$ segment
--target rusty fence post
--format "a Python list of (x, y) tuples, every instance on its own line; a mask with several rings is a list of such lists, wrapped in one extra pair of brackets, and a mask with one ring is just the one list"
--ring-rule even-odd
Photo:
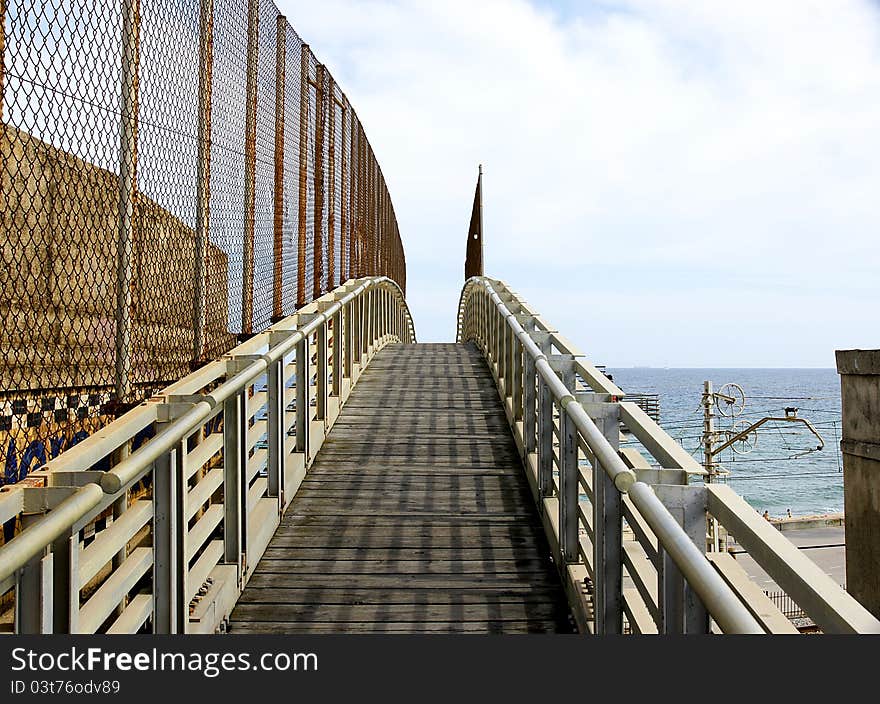
[(284, 211), (284, 154), (286, 55), (286, 17), (278, 15), (276, 21), (276, 90), (275, 115), (274, 172), (273, 235), (273, 309), (271, 321), (276, 322), (283, 318), (283, 305)]
[(328, 261), (327, 274), (327, 291), (335, 289), (335, 243), (336, 219), (335, 215), (336, 195), (336, 161), (335, 138), (336, 107), (335, 90), (335, 83), (331, 75), (327, 71), (327, 97), (325, 101), (327, 113), (328, 169), (329, 177), (328, 200), (327, 257)]
[(205, 348), (207, 247), (209, 238), (210, 214), (211, 117), (213, 54), (213, 0), (201, 0), (200, 27), (200, 66), (198, 96), (198, 142), (196, 235), (194, 257), (193, 332), (193, 367), (199, 362)]
[(340, 217), (340, 268), (339, 275), (341, 284), (349, 278), (347, 274), (347, 249), (348, 239), (347, 235), (348, 219), (347, 207), (348, 185), (349, 176), (348, 171), (349, 167), (347, 147), (347, 126), (348, 112), (347, 103), (342, 103), (341, 135), (341, 194)]
[(247, 74), (246, 81), (245, 168), (245, 203), (243, 257), (242, 316), (242, 335), (247, 336), (253, 334), (254, 253), (255, 221), (256, 124), (257, 96), (259, 0), (248, 0)]
[(314, 230), (313, 253), (313, 299), (317, 299), (323, 292), (324, 275), (323, 250), (324, 169), (323, 158), (324, 146), (325, 118), (326, 114), (325, 105), (325, 68), (323, 64), (318, 64), (317, 68), (315, 86), (317, 92), (316, 97), (316, 115), (314, 165)]
[(118, 400), (124, 401), (129, 397), (131, 389), (131, 326), (133, 235), (137, 188), (138, 95), (140, 35), (140, 0), (122, 0), (122, 52), (120, 98), (120, 133), (118, 227), (117, 240), (116, 335), (115, 391)]
[(308, 132), (310, 69), (310, 46), (304, 43), (301, 47), (300, 60), (301, 64), (300, 77), (300, 114), (298, 221), (297, 288), (297, 308), (303, 307), (306, 303), (306, 265), (307, 243), (308, 155)]
[(356, 149), (357, 145), (356, 139), (357, 131), (356, 127), (357, 119), (352, 108), (350, 114), (350, 161), (349, 170), (349, 204), (348, 261), (347, 278), (352, 278), (356, 276), (355, 253), (356, 209), (357, 205), (356, 196), (357, 192), (356, 188), (357, 182), (358, 166)]
[(7, 0), (0, 0), (0, 122), (4, 117), (5, 78), (5, 26), (6, 8)]

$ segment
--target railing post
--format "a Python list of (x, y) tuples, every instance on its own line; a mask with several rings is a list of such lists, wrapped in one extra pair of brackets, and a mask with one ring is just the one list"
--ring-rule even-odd
[(304, 454), (306, 466), (309, 460), (310, 418), (310, 351), (309, 336), (304, 336), (296, 346), (295, 377), (296, 387), (296, 451)]
[(363, 295), (363, 311), (364, 315), (363, 324), (362, 348), (361, 360), (362, 366), (364, 358), (368, 355), (370, 346), (372, 341), (372, 333), (374, 321), (372, 314), (372, 303), (373, 289), (369, 288)]
[(523, 419), (524, 408), (523, 359), (523, 349), (522, 344), (518, 338), (511, 332), (511, 348), (513, 356), (512, 371), (512, 410), (514, 423)]
[(496, 310), (495, 343), (495, 360), (497, 367), (497, 372), (499, 380), (502, 384), (502, 388), (506, 388), (507, 384), (507, 379), (504, 367), (504, 329), (506, 322), (500, 311)]
[(326, 430), (328, 418), (328, 322), (325, 320), (317, 329), (316, 342), (317, 369), (316, 390), (316, 420), (322, 420)]
[(523, 402), (523, 418), (524, 450), (526, 455), (536, 452), (537, 442), (537, 389), (538, 381), (534, 359), (526, 353), (525, 360)]
[(53, 552), (41, 558), (34, 558), (23, 568), (17, 583), (15, 598), (15, 631), (20, 634), (50, 634), (54, 633), (53, 604)]
[(358, 366), (358, 373), (360, 372), (361, 358), (362, 317), (362, 296), (358, 295), (349, 305), (352, 316), (352, 331), (349, 343), (350, 350), (349, 354), (352, 360), (352, 378), (354, 374), (354, 365)]
[(284, 452), (285, 440), (284, 426), (285, 422), (284, 385), (284, 358), (269, 365), (267, 375), (267, 496), (279, 498), (279, 512), (282, 506), (281, 499), (282, 489), (287, 472), (286, 467), (287, 454)]
[[(188, 606), (185, 602), (187, 570), (186, 540), (187, 526), (185, 515), (186, 485), (183, 478), (183, 457), (186, 445), (182, 441), (154, 462), (153, 470), (153, 631), (157, 634), (176, 634), (185, 633), (188, 619)], [(168, 419), (159, 423), (160, 427), (169, 423)]]
[[(666, 551), (660, 546), (659, 551), (658, 588), (658, 606), (660, 617), (659, 631), (664, 634), (709, 633), (709, 616), (702, 602), (685, 580), (680, 571)], [(657, 496), (682, 527), (696, 546), (703, 550), (705, 546), (707, 503), (706, 489), (702, 486), (655, 484), (653, 488)]]
[(517, 385), (514, 372), (515, 362), (515, 345), (517, 341), (512, 328), (506, 319), (505, 321), (505, 364), (506, 382), (505, 387), (507, 397), (511, 399), (511, 405), (514, 406), (514, 399)]
[(565, 563), (578, 562), (578, 534), (579, 530), (578, 509), (579, 488), (578, 475), (578, 445), (576, 427), (564, 406), (560, 411), (559, 492), (559, 533), (560, 553)]
[(538, 461), (538, 475), (537, 480), (540, 498), (547, 498), (553, 495), (553, 403), (552, 394), (546, 383), (539, 377), (538, 382), (538, 409), (537, 413), (538, 435), (537, 441)]
[[(343, 373), (345, 377), (351, 380), (353, 364), (352, 346), (353, 334), (353, 307), (351, 302), (344, 304), (343, 325), (342, 324), (343, 361), (344, 366)], [(342, 386), (340, 386), (340, 395), (342, 392)]]
[(246, 466), (247, 454), (245, 450), (247, 433), (246, 410), (246, 399), (243, 391), (231, 396), (223, 402), (223, 423), (224, 441), (223, 448), (224, 470), (224, 563), (237, 565), (239, 580), (244, 575), (242, 556), (245, 552), (247, 543), (247, 527), (241, 507), (246, 500), (246, 492), (243, 492), (243, 481), (246, 475)]
[[(595, 592), (594, 603), (596, 632), (602, 634), (618, 634), (622, 632), (622, 498), (613, 481), (598, 461), (593, 462), (593, 478), (594, 576)], [(619, 406), (615, 403), (589, 403), (584, 406), (615, 451), (619, 444)]]
[[(52, 634), (75, 633), (78, 619), (79, 597), (78, 561), (79, 549), (79, 533), (67, 530), (53, 542), (48, 554), (36, 556), (23, 566), (16, 581), (15, 591), (14, 622), (15, 633), (23, 634)], [(23, 532), (42, 518), (46, 513), (30, 513), (26, 508), (21, 517)]]
[(340, 306), (340, 310), (332, 317), (333, 334), (332, 345), (332, 379), (331, 394), (337, 398), (341, 396), (343, 372), (343, 331), (344, 325), (343, 321), (344, 313), (344, 308)]

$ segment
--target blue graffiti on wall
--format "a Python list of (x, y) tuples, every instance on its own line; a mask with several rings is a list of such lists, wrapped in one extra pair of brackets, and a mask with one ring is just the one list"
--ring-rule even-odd
[[(79, 430), (69, 439), (62, 435), (48, 439), (49, 447), (48, 453), (44, 441), (39, 439), (31, 441), (25, 449), (19, 462), (15, 437), (10, 437), (7, 449), (4, 471), (0, 479), (0, 486), (7, 484), (12, 484), (25, 479), (32, 469), (36, 469), (46, 464), (48, 460), (56, 457), (63, 451), (71, 448), (89, 437), (89, 433), (84, 430)], [(132, 441), (132, 451), (136, 450), (148, 439), (155, 435), (155, 430), (151, 425), (136, 434)], [(109, 468), (109, 458), (104, 458), (92, 468), (106, 472)]]
[[(4, 472), (0, 477), (0, 486), (17, 482), (23, 480), (32, 469), (37, 469), (46, 464), (48, 460), (58, 456), (63, 451), (69, 449), (90, 436), (86, 430), (80, 430), (68, 439), (63, 435), (48, 439), (49, 447), (48, 457), (45, 443), (41, 440), (34, 440), (28, 444), (19, 462), (15, 439), (10, 437), (7, 449)], [(148, 439), (155, 435), (155, 427), (149, 426), (136, 434), (132, 441), (132, 451), (136, 450)], [(4, 541), (8, 542), (14, 535), (16, 518), (13, 518), (3, 524)], [(106, 471), (110, 469), (109, 458), (104, 458), (91, 468)]]

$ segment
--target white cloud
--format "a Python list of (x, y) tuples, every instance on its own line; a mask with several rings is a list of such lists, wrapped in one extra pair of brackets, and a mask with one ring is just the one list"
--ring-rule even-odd
[[(279, 6), (344, 88), (364, 123), (392, 192), (407, 252), (410, 298), (421, 339), (450, 339), (462, 276), (465, 233), (478, 161), (485, 164), (486, 273), (504, 278), (600, 362), (610, 364), (831, 366), (835, 346), (879, 346), (880, 298), (876, 284), (880, 214), (875, 195), (880, 171), (880, 16), (869, 0), (793, 0), (726, 2), (639, 0), (577, 4), (579, 15), (517, 0), (402, 2), (281, 0)], [(690, 331), (703, 328), (745, 330), (714, 346)]]

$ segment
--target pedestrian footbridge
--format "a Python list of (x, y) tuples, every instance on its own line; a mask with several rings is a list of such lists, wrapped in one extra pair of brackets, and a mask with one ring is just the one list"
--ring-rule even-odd
[[(354, 278), (185, 377), (46, 464), (29, 484), (0, 492), (0, 521), (21, 520), (22, 531), (0, 548), (0, 592), (15, 600), (13, 628), (18, 633), (366, 633), (518, 633), (531, 632), (630, 633), (796, 633), (794, 627), (728, 553), (707, 551), (707, 525), (722, 525), (824, 632), (879, 632), (879, 622), (725, 485), (705, 483), (701, 466), (539, 314), (500, 280), (479, 276), (468, 279), (460, 296), (456, 344), (419, 344), (404, 296), (394, 281), (384, 277)], [(619, 449), (622, 431), (637, 439), (637, 446)]]

